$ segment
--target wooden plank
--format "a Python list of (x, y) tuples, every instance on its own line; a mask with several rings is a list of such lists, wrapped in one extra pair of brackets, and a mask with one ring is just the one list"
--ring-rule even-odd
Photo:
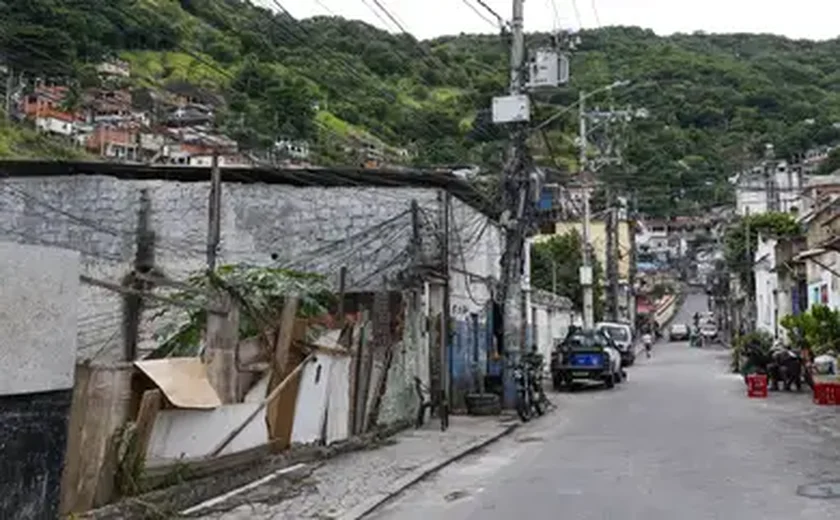
[[(80, 281), (86, 284), (102, 288), (122, 294), (133, 294), (145, 298), (155, 300), (181, 308), (192, 310), (203, 307), (190, 303), (145, 291), (135, 289), (104, 280), (100, 280), (86, 275), (80, 275)], [(211, 306), (206, 308), (209, 313), (223, 316), (227, 313), (227, 309), (223, 307), (215, 307)]]
[(225, 437), (213, 451), (210, 456), (216, 456), (266, 407), (266, 405), (275, 399), (294, 376), (298, 374), (310, 360), (314, 359), (314, 354), (310, 354), (287, 376), (272, 390), (266, 398), (246, 419), (243, 423), (235, 428), (229, 435)]
[(369, 319), (369, 311), (365, 310), (363, 313), (363, 327), (361, 333), (359, 353), (360, 363), (358, 375), (355, 417), (356, 425), (356, 433), (363, 433), (365, 430), (365, 420), (369, 393), (370, 381), (373, 369), (373, 344), (370, 339), (370, 335), (371, 325)]
[(82, 458), (82, 449), (83, 431), (88, 405), (88, 395), (92, 369), (88, 364), (76, 364), (75, 379), (68, 430), (67, 442), (65, 452), (65, 461), (62, 476), (60, 506), (60, 515), (66, 515), (78, 510), (77, 503), (81, 482), (80, 473)]
[(237, 402), (238, 392), (236, 360), (239, 337), (239, 314), (238, 305), (233, 303), (233, 299), (226, 291), (220, 291), (215, 300), (217, 305), (227, 308), (231, 311), (224, 316), (208, 314), (206, 324), (206, 341), (205, 358), (207, 366), (207, 376), (223, 405)]
[(163, 403), (163, 394), (161, 390), (157, 389), (145, 391), (141, 399), (140, 408), (137, 415), (135, 437), (137, 454), (141, 457), (145, 457), (155, 421)]
[(289, 357), (289, 353), (294, 337), (294, 331), (299, 301), (296, 297), (291, 296), (286, 299), (281, 315), (278, 334), (274, 349), (274, 357), (275, 371), (279, 374), (285, 373)]
[[(289, 382), (281, 394), (271, 403), (266, 407), (266, 421), (270, 439), (274, 447), (284, 449), (290, 445), (301, 375), (299, 372)], [(305, 355), (300, 349), (295, 347), (294, 340), (289, 355), (286, 369), (283, 374), (272, 369), (266, 396), (284, 378), (292, 371), (288, 367), (296, 366), (303, 361)], [(308, 327), (308, 321), (296, 318), (293, 333), (293, 337), (297, 340), (305, 338)]]
[(357, 427), (356, 412), (358, 404), (358, 398), (357, 397), (359, 392), (358, 385), (361, 367), (360, 344), (362, 325), (361, 323), (355, 323), (352, 327), (351, 332), (348, 336), (347, 340), (349, 341), (348, 349), (351, 354), (349, 393), (350, 404), (349, 413), (349, 431), (352, 436), (357, 433)]

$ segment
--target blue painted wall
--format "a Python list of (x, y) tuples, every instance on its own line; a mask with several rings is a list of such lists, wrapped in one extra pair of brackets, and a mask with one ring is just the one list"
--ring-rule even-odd
[[(515, 386), (511, 376), (511, 371), (503, 369), (507, 364), (518, 359), (518, 352), (510, 358), (504, 357), (498, 360), (492, 360), (493, 336), (492, 313), (488, 311), (479, 315), (477, 332), (471, 317), (454, 321), (448, 350), (449, 354), (450, 376), (453, 407), (456, 409), (465, 408), (465, 395), (477, 391), (476, 381), (481, 380), (487, 375), (496, 376), (503, 374), (503, 406), (512, 408), (515, 403)], [(526, 330), (526, 341), (529, 346), (533, 340), (533, 331), (529, 326)], [(478, 339), (478, 362), (474, 362), (474, 340), (477, 333)]]
[(454, 320), (452, 333), (450, 338), (449, 351), (451, 390), (453, 397), (453, 404), (455, 408), (463, 408), (465, 404), (465, 394), (478, 391), (476, 382), (482, 380), (488, 372), (488, 359), (492, 346), (492, 329), (488, 313), (483, 313), (478, 317), (477, 328), (470, 315), (466, 319)]

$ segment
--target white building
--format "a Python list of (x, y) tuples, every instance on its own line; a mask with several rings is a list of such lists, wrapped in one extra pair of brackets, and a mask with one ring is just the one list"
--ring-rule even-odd
[(548, 369), (551, 351), (556, 343), (564, 338), (568, 332), (570, 325), (580, 323), (580, 316), (575, 311), (572, 301), (565, 297), (537, 289), (531, 289), (528, 296), (530, 308), (529, 321), (531, 345), (536, 344), (538, 350), (543, 356), (546, 364), (543, 368)]
[(778, 307), (777, 302), (778, 280), (775, 270), (776, 260), (775, 251), (777, 240), (773, 239), (763, 239), (759, 235), (758, 244), (754, 257), (755, 294), (756, 316), (756, 329), (769, 333), (775, 336), (778, 335)]
[(75, 131), (74, 117), (56, 112), (54, 112), (47, 116), (38, 116), (35, 120), (35, 126), (40, 131), (63, 136), (69, 137), (73, 135)]
[(738, 215), (759, 214), (774, 211), (793, 213), (801, 213), (801, 202), (800, 195), (803, 185), (803, 177), (801, 166), (789, 164), (785, 161), (772, 161), (764, 165), (755, 167), (739, 174), (733, 179), (736, 193), (736, 210)]
[(276, 141), (274, 146), (276, 151), (286, 155), (291, 158), (302, 160), (308, 159), (310, 155), (310, 149), (308, 141), (296, 141), (285, 139)]

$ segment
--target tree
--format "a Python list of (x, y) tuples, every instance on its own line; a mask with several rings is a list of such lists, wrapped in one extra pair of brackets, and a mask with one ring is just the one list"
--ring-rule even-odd
[[(553, 236), (545, 241), (534, 244), (531, 249), (531, 282), (533, 286), (549, 292), (553, 292), (555, 268), (557, 295), (569, 298), (577, 309), (583, 309), (583, 289), (579, 279), (579, 270), (582, 264), (582, 238), (575, 229), (565, 234)], [(599, 263), (594, 259), (593, 266), (593, 280), (594, 312), (596, 320), (601, 318), (603, 306), (602, 297), (603, 292), (602, 279), (602, 271)]]
[(834, 148), (830, 152), (828, 157), (819, 167), (816, 173), (819, 175), (829, 175), (840, 169), (840, 148)]
[(759, 234), (764, 238), (789, 238), (797, 236), (802, 232), (800, 225), (792, 215), (785, 213), (770, 212), (744, 217), (728, 229), (724, 237), (724, 254), (727, 266), (732, 272), (738, 273), (742, 282), (748, 291), (752, 291), (753, 283), (753, 258), (747, 258), (747, 229), (749, 229), (749, 251), (755, 253), (758, 243)]
[(796, 315), (785, 316), (781, 321), (781, 325), (789, 331), (791, 337), (796, 339), (800, 345), (812, 349), (815, 355), (825, 354), (831, 351), (840, 352), (840, 311), (821, 305), (816, 305), (806, 312)]

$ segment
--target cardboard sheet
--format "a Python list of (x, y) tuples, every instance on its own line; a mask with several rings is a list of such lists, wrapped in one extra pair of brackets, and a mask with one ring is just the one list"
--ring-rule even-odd
[(166, 397), (175, 407), (189, 409), (214, 409), (220, 407), (222, 403), (214, 388), (210, 384), (205, 366), (199, 357), (192, 357), (188, 358), (172, 358), (136, 361), (134, 365), (145, 374), (159, 387)]

